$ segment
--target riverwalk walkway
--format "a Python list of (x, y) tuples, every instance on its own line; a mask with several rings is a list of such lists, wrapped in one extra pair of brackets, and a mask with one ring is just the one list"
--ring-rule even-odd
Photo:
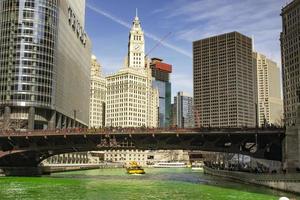
[(205, 166), (204, 169), (204, 173), (207, 174), (231, 179), (243, 182), (255, 184), (257, 185), (261, 185), (275, 189), (281, 190), (283, 191), (296, 193), (300, 194), (300, 173), (287, 174), (279, 173), (270, 174), (262, 173), (253, 173), (234, 171), (223, 170), (208, 168), (210, 167)]

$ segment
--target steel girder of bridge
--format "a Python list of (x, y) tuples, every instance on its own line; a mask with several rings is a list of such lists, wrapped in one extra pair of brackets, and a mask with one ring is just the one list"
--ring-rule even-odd
[(41, 161), (51, 156), (64, 153), (78, 152), (96, 150), (121, 149), (159, 150), (197, 150), (217, 152), (238, 153), (264, 159), (282, 161), (282, 143), (285, 133), (284, 129), (242, 129), (238, 130), (226, 129), (213, 130), (209, 129), (205, 130), (196, 130), (184, 131), (139, 131), (131, 132), (117, 131), (113, 130), (110, 132), (91, 133), (87, 131), (77, 132), (43, 132), (11, 134), (0, 134), (0, 167), (37, 167)]

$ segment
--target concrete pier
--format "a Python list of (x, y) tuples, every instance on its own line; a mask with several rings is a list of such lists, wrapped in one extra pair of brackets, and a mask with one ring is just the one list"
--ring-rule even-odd
[(4, 111), (4, 128), (3, 126), (4, 130), (5, 130), (9, 129), (10, 123), (11, 108), (9, 106), (5, 106)]
[(286, 134), (285, 139), (283, 143), (283, 168), (289, 173), (300, 172), (300, 104), (298, 104), (297, 113), (297, 118), (296, 123), (294, 126), (290, 126), (286, 128)]
[(56, 111), (51, 111), (50, 120), (48, 122), (48, 129), (50, 129), (51, 130), (56, 128)]
[(34, 130), (35, 118), (35, 108), (33, 107), (29, 107), (28, 116), (28, 130)]

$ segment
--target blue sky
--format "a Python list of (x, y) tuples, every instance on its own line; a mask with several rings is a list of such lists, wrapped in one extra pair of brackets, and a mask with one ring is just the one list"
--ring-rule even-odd
[(145, 47), (147, 52), (154, 46), (159, 39), (171, 32), (169, 36), (163, 43), (163, 44), (150, 53), (149, 57), (160, 57), (166, 62), (173, 65), (173, 72), (171, 76), (173, 96), (178, 91), (183, 91), (192, 94), (193, 90), (192, 59), (192, 41), (219, 34), (234, 31), (238, 31), (250, 37), (254, 37), (255, 45), (255, 49), (259, 52), (264, 54), (275, 61), (280, 65), (280, 45), (279, 40), (281, 28), (281, 21), (280, 12), (282, 7), (286, 4), (286, 0), (87, 0), (85, 29), (92, 41), (93, 45), (93, 52), (97, 57), (103, 67), (104, 74), (114, 73), (123, 66), (124, 57), (126, 56), (129, 30), (128, 24), (131, 24), (135, 14), (135, 9), (138, 8), (139, 17), (141, 21), (143, 30), (146, 34), (146, 40)]

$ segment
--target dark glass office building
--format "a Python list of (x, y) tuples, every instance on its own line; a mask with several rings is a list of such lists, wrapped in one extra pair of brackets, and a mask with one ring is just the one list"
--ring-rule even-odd
[(151, 61), (150, 66), (152, 70), (153, 83), (153, 87), (158, 89), (159, 93), (159, 117), (158, 115), (159, 123), (159, 127), (164, 128), (168, 127), (170, 126), (171, 116), (171, 84), (169, 81), (169, 76), (172, 71), (172, 65), (167, 64), (162, 62), (164, 60), (157, 58), (152, 58)]
[(91, 52), (91, 44), (84, 30), (85, 0), (0, 0), (0, 114), (1, 128), (10, 129), (52, 129), (56, 128), (79, 127), (88, 125), (89, 91), (89, 72)]
[(282, 9), (282, 14), (281, 12), (282, 20), (282, 30), (280, 39), (281, 43), (282, 72), (283, 84), (284, 113), (285, 125), (289, 126), (293, 126), (296, 124), (297, 114), (297, 105), (300, 101), (300, 56), (299, 58), (300, 50), (300, 0), (294, 0), (284, 7)]

